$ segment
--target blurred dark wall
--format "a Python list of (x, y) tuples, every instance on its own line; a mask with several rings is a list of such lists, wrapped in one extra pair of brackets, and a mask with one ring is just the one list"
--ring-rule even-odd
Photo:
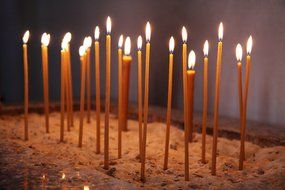
[[(150, 85), (150, 105), (166, 106), (167, 94), (168, 60), (168, 40), (172, 34), (176, 39), (173, 93), (173, 107), (182, 109), (181, 42), (181, 29), (183, 25), (187, 26), (189, 38), (189, 51), (194, 48), (197, 58), (195, 88), (195, 111), (202, 111), (203, 59), (202, 49), (204, 41), (208, 39), (210, 43), (209, 62), (209, 111), (212, 112), (214, 100), (217, 32), (219, 21), (224, 22), (224, 43), (220, 101), (220, 115), (239, 117), (237, 82), (237, 75), (235, 55), (235, 46), (239, 41), (245, 49), (248, 36), (252, 34), (254, 43), (252, 54), (252, 65), (248, 104), (248, 119), (275, 124), (285, 124), (285, 81), (284, 77), (285, 65), (285, 0), (216, 0), (212, 1), (204, 0), (146, 0), (142, 1), (130, 0), (111, 1), (71, 0), (52, 1), (48, 0), (2, 0), (0, 8), (1, 29), (0, 74), (0, 94), (5, 104), (22, 104), (23, 97), (22, 36), (25, 30), (30, 29), (31, 37), (29, 41), (29, 59), (30, 99), (34, 102), (42, 101), (42, 81), (40, 43), (41, 33), (46, 32), (51, 33), (51, 40), (49, 48), (49, 57), (50, 97), (52, 101), (58, 101), (60, 93), (60, 43), (65, 32), (69, 31), (73, 34), (71, 45), (73, 78), (75, 98), (79, 98), (80, 79), (78, 49), (85, 35), (93, 35), (94, 27), (99, 24), (101, 31), (101, 73), (102, 97), (104, 97), (104, 63), (105, 21), (108, 14), (112, 19), (112, 80), (111, 99), (117, 99), (117, 42), (120, 34), (129, 35), (132, 40), (132, 48), (133, 62), (131, 70), (130, 100), (136, 103), (137, 89), (136, 37), (140, 34), (144, 36), (144, 29), (147, 19), (152, 23), (152, 38)], [(93, 95), (95, 95), (94, 66), (92, 66), (92, 80)]]

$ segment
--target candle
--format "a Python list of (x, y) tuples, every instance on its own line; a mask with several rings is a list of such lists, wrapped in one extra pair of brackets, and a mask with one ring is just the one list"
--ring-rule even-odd
[(206, 154), (206, 134), (207, 122), (208, 104), (208, 58), (209, 44), (207, 40), (206, 40), (204, 44), (203, 53), (204, 51), (204, 75), (203, 82), (204, 80), (203, 87), (203, 114), (202, 131), (202, 163), (206, 164), (205, 152)]
[(187, 93), (186, 86), (187, 88), (186, 82), (187, 62), (187, 32), (185, 27), (183, 27), (182, 30), (182, 38), (183, 42), (182, 49), (182, 56), (183, 80), (183, 90), (184, 114), (184, 131), (185, 129), (184, 135), (184, 139), (185, 153), (184, 158), (185, 156), (185, 180), (188, 181), (189, 181), (189, 152), (188, 147), (189, 135), (188, 118), (187, 120), (188, 114), (187, 115), (188, 110), (187, 106), (188, 104), (187, 97)]
[(64, 121), (65, 103), (65, 89), (66, 83), (65, 79), (66, 61), (65, 56), (67, 45), (66, 40), (63, 39), (61, 46), (62, 47), (61, 54), (61, 114), (60, 118), (61, 122), (60, 127), (60, 142), (63, 142), (64, 140)]
[(218, 128), (219, 104), (220, 80), (221, 71), (222, 57), (222, 47), (223, 29), (223, 24), (221, 23), (220, 22), (218, 36), (219, 37), (218, 48), (217, 56), (216, 75), (216, 84), (215, 93), (214, 112), (214, 117), (213, 132), (213, 136), (212, 155), (212, 166), (211, 171), (212, 175), (216, 175), (216, 165), (217, 147)]
[(242, 170), (243, 168), (243, 162), (245, 159), (245, 138), (246, 122), (247, 104), (247, 100), (249, 85), (249, 76), (251, 60), (251, 56), (250, 56), (252, 48), (252, 36), (250, 36), (247, 42), (247, 49), (246, 66), (245, 83), (245, 87), (243, 103), (243, 113), (242, 122), (241, 139), (240, 156), (239, 165), (239, 169)]
[(149, 88), (149, 73), (150, 55), (150, 45), (151, 31), (151, 27), (149, 22), (147, 22), (146, 27), (146, 50), (145, 69), (145, 80), (144, 99), (144, 117), (143, 136), (142, 157), (141, 164), (141, 180), (144, 181), (145, 181), (145, 160), (146, 148), (146, 144), (147, 136), (146, 138), (147, 132), (148, 113), (148, 106)]
[(121, 141), (122, 135), (122, 92), (123, 94), (122, 87), (122, 51), (123, 39), (123, 35), (120, 35), (118, 45), (118, 158), (121, 158), (121, 147), (122, 139)]
[(45, 117), (46, 133), (49, 133), (49, 90), (48, 73), (48, 47), (50, 40), (50, 34), (44, 33), (42, 36), (41, 40), (42, 46), (41, 45), (42, 53), (42, 60), (43, 78), (44, 96), (44, 103)]
[(100, 152), (100, 103), (100, 64), (100, 50), (99, 45), (100, 47), (99, 41), (99, 37), (100, 33), (99, 28), (100, 27), (96, 26), (94, 36), (95, 34), (95, 45), (94, 43), (95, 49), (95, 65), (96, 83), (96, 121), (96, 153), (99, 154)]
[(137, 40), (137, 45), (138, 51), (137, 49), (138, 67), (138, 111), (139, 129), (139, 150), (140, 158), (141, 160), (142, 150), (142, 54), (141, 50), (142, 46), (142, 38), (140, 35)]
[[(130, 55), (131, 45), (130, 37), (127, 37), (125, 41), (124, 48), (124, 52), (123, 61), (122, 59), (123, 63), (123, 64), (125, 68), (125, 72), (127, 72), (124, 74), (129, 73), (129, 69), (130, 67), (129, 65), (131, 64), (132, 58)], [(118, 150), (119, 150), (119, 159), (121, 156), (121, 142), (120, 142)], [(123, 115), (125, 114), (125, 117), (127, 114), (127, 107), (124, 107), (123, 110), (125, 113)], [(129, 75), (127, 75), (124, 79), (125, 81), (129, 81)], [(126, 98), (123, 102), (127, 104), (123, 106), (127, 106), (128, 105), (126, 101), (127, 101), (127, 97), (124, 98)], [(125, 88), (128, 88), (127, 84), (128, 83), (123, 83), (123, 85), (125, 84)], [(126, 116), (125, 118), (122, 119), (127, 119)], [(126, 96), (128, 95), (126, 94), (125, 94)]]
[(85, 94), (86, 76), (86, 48), (83, 44), (83, 46), (80, 46), (79, 51), (80, 58), (81, 64), (81, 83), (80, 100), (80, 115), (79, 132), (79, 147), (82, 147), (83, 131), (83, 126), (84, 110), (85, 98)]
[(104, 143), (104, 167), (105, 169), (109, 169), (109, 119), (110, 99), (110, 83), (111, 61), (111, 34), (110, 36), (111, 30), (111, 21), (110, 17), (107, 18), (106, 27), (107, 31), (106, 40), (106, 77), (105, 84), (106, 82), (105, 95), (105, 124)]
[(28, 130), (28, 105), (29, 97), (28, 82), (29, 84), (28, 77), (28, 64), (27, 47), (27, 43), (29, 38), (29, 34), (30, 34), (28, 30), (27, 30), (24, 35), (22, 39), (23, 41), (23, 58), (24, 76), (24, 126), (24, 139), (27, 140), (29, 139)]
[(91, 105), (91, 84), (90, 61), (90, 50), (92, 43), (92, 38), (89, 36), (84, 39), (84, 47), (85, 45), (87, 49), (86, 50), (86, 86), (87, 86), (86, 90), (87, 96), (87, 123), (90, 123), (90, 119)]
[(168, 86), (168, 92), (167, 107), (166, 124), (167, 122), (166, 129), (166, 137), (165, 146), (164, 165), (164, 169), (165, 171), (168, 167), (168, 161), (169, 143), (170, 130), (171, 118), (171, 111), (172, 93), (172, 87), (173, 69), (173, 59), (174, 43), (174, 39), (175, 38), (171, 37), (169, 43), (169, 67)]

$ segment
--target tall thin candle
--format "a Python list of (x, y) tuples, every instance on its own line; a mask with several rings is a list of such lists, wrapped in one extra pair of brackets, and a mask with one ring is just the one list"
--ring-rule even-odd
[(122, 135), (122, 95), (123, 91), (122, 86), (122, 53), (123, 39), (123, 35), (120, 35), (118, 45), (118, 158), (121, 158), (121, 153)]
[(140, 159), (141, 161), (142, 149), (142, 54), (141, 50), (142, 46), (142, 38), (140, 35), (137, 40), (137, 45), (138, 51), (137, 49), (138, 67), (138, 112), (139, 130), (139, 151)]
[(90, 66), (91, 62), (90, 57), (90, 50), (92, 43), (92, 39), (89, 35), (84, 41), (84, 45), (87, 47), (86, 52), (86, 84), (87, 102), (87, 123), (90, 123), (91, 109), (91, 75)]

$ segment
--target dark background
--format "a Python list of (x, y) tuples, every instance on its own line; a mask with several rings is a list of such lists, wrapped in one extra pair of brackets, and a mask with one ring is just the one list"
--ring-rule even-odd
[[(72, 68), (75, 98), (79, 99), (80, 77), (80, 64), (78, 54), (78, 48), (85, 36), (90, 34), (93, 38), (94, 27), (99, 24), (101, 31), (101, 97), (104, 98), (104, 63), (105, 22), (108, 15), (112, 18), (112, 69), (111, 98), (115, 100), (117, 96), (117, 42), (120, 34), (129, 35), (132, 40), (132, 48), (133, 62), (131, 72), (130, 98), (132, 102), (136, 102), (137, 92), (137, 66), (135, 50), (137, 37), (140, 33), (144, 37), (145, 24), (148, 19), (152, 25), (150, 81), (150, 105), (166, 106), (167, 94), (168, 60), (168, 40), (172, 34), (176, 41), (175, 54), (173, 94), (173, 108), (182, 109), (181, 40), (181, 29), (184, 24), (188, 31), (189, 52), (193, 48), (197, 54), (195, 90), (195, 111), (202, 111), (202, 104), (203, 44), (206, 39), (210, 41), (209, 62), (209, 112), (213, 111), (217, 37), (218, 24), (221, 20), (224, 24), (224, 41), (220, 102), (220, 114), (226, 116), (235, 117), (239, 116), (235, 51), (236, 44), (240, 41), (245, 51), (246, 41), (251, 33), (253, 37), (252, 64), (248, 104), (248, 119), (273, 124), (285, 125), (285, 81), (284, 77), (285, 65), (285, 0), (279, 0), (174, 0), (121, 0), (115, 1), (105, 0), (99, 1), (83, 0), (79, 1), (73, 0), (1, 0), (0, 13), (1, 24), (0, 77), (0, 94), (4, 104), (22, 104), (23, 98), (22, 34), (29, 28), (31, 35), (29, 43), (29, 59), (30, 101), (35, 102), (42, 102), (42, 83), (40, 39), (43, 32), (51, 33), (51, 40), (49, 48), (49, 59), (50, 95), (51, 101), (58, 101), (60, 94), (60, 45), (63, 35), (68, 31), (72, 33), (71, 47), (72, 51)], [(92, 65), (92, 94), (95, 95), (94, 70)]]

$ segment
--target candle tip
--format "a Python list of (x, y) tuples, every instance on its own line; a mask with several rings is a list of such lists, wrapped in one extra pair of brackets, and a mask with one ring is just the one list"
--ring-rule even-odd
[(87, 36), (89, 37), (85, 37), (83, 43), (83, 47), (84, 45), (85, 49), (90, 48), (92, 44), (92, 40), (91, 36)]
[(44, 33), (43, 34), (41, 39), (41, 43), (46, 46), (48, 46), (50, 41), (50, 34)]
[(84, 46), (85, 45), (81, 45), (79, 48), (79, 55), (82, 56), (83, 56), (86, 50)]
[(141, 50), (142, 46), (142, 36), (140, 35), (137, 40), (137, 46), (138, 50)]
[(220, 23), (218, 33), (218, 37), (221, 42), (223, 38), (223, 29), (224, 31), (223, 27), (223, 23), (221, 21)]
[(65, 43), (69, 43), (71, 40), (72, 36), (70, 32), (67, 32), (64, 37), (63, 40), (67, 42)]
[(107, 17), (106, 26), (107, 34), (110, 34), (111, 32), (111, 18), (109, 16)]
[(24, 41), (22, 42), (26, 44), (28, 41), (30, 33), (28, 29), (24, 34), (22, 40)]
[(119, 38), (118, 44), (118, 48), (122, 48), (123, 44), (123, 40), (124, 40), (122, 33)]
[(187, 41), (187, 35), (188, 37), (187, 31), (185, 27), (184, 25), (182, 28), (182, 39), (185, 44)]
[(94, 37), (96, 41), (99, 40), (100, 30), (99, 31), (99, 26), (96, 26), (95, 28)]
[(236, 47), (236, 58), (239, 63), (242, 59), (242, 46), (238, 43)]
[(204, 44), (203, 53), (204, 51), (204, 56), (206, 56), (207, 58), (209, 50), (209, 44), (207, 39)]
[(249, 38), (248, 37), (247, 46), (247, 54), (251, 54), (253, 41), (252, 38), (251, 34)]
[(146, 27), (146, 32), (145, 30), (146, 36), (146, 41), (149, 42), (151, 37), (151, 27), (149, 22), (147, 22)]
[(124, 54), (126, 55), (130, 55), (131, 47), (131, 41), (129, 36), (128, 36), (125, 41), (124, 48)]
[(196, 58), (195, 52), (192, 50), (191, 50), (188, 57), (188, 69), (190, 70), (194, 69)]
[(172, 53), (173, 53), (174, 49), (175, 43), (173, 36), (172, 35), (169, 41), (169, 52)]

